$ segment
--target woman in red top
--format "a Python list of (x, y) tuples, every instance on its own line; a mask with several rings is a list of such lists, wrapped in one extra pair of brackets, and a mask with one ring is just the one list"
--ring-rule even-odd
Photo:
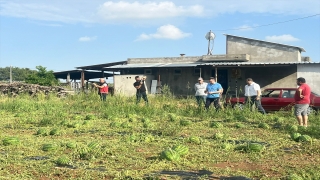
[(99, 88), (99, 91), (100, 97), (102, 101), (106, 101), (106, 99), (108, 92), (108, 86), (105, 82), (105, 79), (104, 78), (100, 78), (100, 82), (99, 85), (98, 85), (94, 83), (93, 85), (98, 88)]
[(307, 127), (308, 117), (308, 109), (310, 102), (310, 97), (311, 91), (310, 87), (306, 84), (306, 80), (303, 78), (301, 77), (297, 79), (297, 85), (299, 86), (296, 92), (294, 97), (295, 101), (295, 114), (297, 118), (299, 125)]

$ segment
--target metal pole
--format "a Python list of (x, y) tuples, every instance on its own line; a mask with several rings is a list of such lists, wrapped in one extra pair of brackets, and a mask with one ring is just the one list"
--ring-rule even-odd
[(218, 72), (217, 67), (215, 67), (215, 78), (217, 83), (218, 81), (218, 75), (217, 70)]
[[(208, 44), (208, 51), (207, 55), (210, 55), (210, 39), (209, 37)], [(210, 32), (211, 34), (211, 31)]]
[(202, 71), (201, 73), (202, 68), (200, 68), (200, 77), (202, 77), (201, 75)]

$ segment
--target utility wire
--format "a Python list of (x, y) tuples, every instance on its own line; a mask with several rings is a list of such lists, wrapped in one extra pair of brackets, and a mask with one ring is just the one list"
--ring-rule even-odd
[(299, 20), (308, 18), (316, 16), (319, 16), (320, 14), (316, 14), (312, 15), (304, 17), (293, 19), (285, 21), (278, 22), (267, 24), (254, 26), (241, 28), (226, 29), (222, 30), (212, 30), (215, 31), (223, 31), (238, 30), (249, 29), (262, 27), (274, 25), (288, 22)]

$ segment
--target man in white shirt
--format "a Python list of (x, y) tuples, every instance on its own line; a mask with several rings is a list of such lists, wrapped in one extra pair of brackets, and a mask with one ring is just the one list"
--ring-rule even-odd
[(207, 95), (205, 92), (205, 91), (207, 87), (207, 83), (203, 82), (203, 78), (199, 77), (201, 78), (198, 78), (198, 83), (195, 84), (194, 88), (196, 92), (195, 95), (198, 105), (201, 106), (202, 103), (205, 104)]
[(261, 90), (259, 84), (253, 82), (252, 78), (247, 78), (247, 85), (245, 87), (245, 104), (249, 104), (249, 108), (250, 106), (251, 108), (254, 103), (259, 112), (263, 113), (261, 114), (266, 114), (265, 110), (264, 109), (261, 104)]

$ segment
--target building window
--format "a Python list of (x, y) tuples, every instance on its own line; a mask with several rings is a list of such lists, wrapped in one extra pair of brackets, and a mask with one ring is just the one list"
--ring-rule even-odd
[(174, 69), (174, 75), (181, 75), (181, 69)]
[(152, 74), (152, 70), (150, 69), (144, 69), (144, 74)]

